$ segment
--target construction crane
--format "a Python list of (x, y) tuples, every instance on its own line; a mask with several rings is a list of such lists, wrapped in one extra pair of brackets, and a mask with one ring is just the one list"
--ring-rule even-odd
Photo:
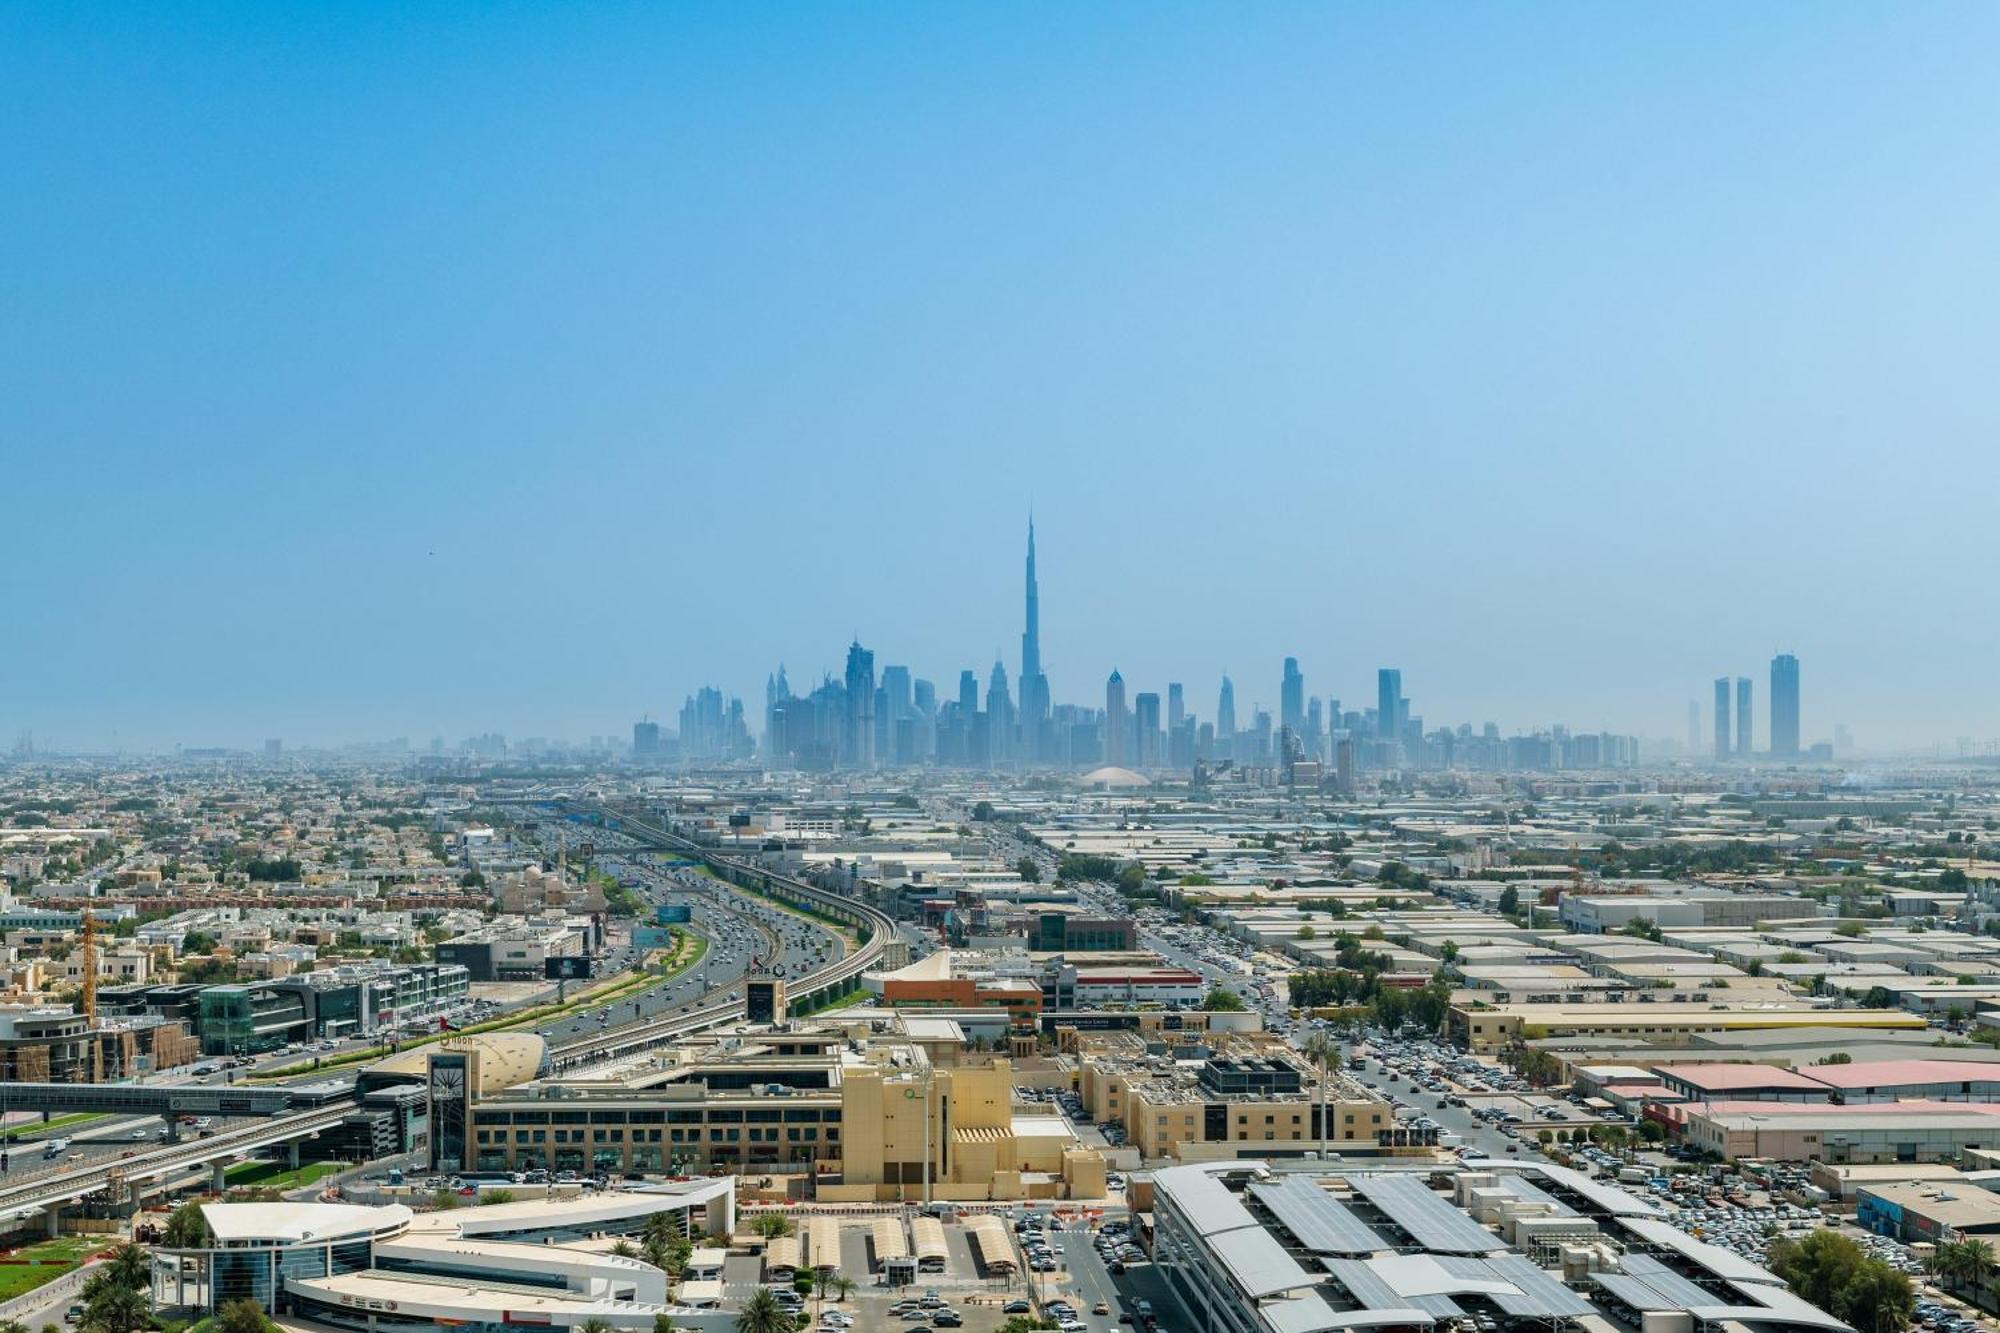
[(86, 1036), (90, 1051), (90, 1082), (101, 1081), (100, 1055), (101, 1042), (97, 1029), (97, 968), (96, 927), (93, 914), (86, 902), (81, 916), (82, 960), (82, 1004), (86, 1022)]

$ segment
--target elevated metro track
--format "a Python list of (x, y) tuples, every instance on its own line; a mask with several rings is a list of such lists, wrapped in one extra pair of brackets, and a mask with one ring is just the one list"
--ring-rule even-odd
[(173, 1145), (137, 1150), (116, 1159), (77, 1167), (61, 1167), (0, 1188), (0, 1216), (17, 1217), (70, 1203), (105, 1188), (115, 1174), (142, 1191), (198, 1168), (332, 1129), (356, 1111), (351, 1102), (272, 1118), (260, 1124), (235, 1127), (204, 1138)]

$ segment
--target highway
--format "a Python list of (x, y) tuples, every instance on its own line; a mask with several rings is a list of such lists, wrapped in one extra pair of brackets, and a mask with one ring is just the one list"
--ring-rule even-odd
[[(702, 962), (672, 983), (599, 1008), (550, 1024), (552, 1064), (567, 1069), (655, 1045), (743, 1014), (740, 984), (755, 960), (758, 971), (784, 969), (792, 994), (804, 997), (847, 989), (878, 962), (896, 927), (887, 915), (862, 902), (706, 849), (648, 820), (593, 805), (588, 810), (633, 829), (652, 847), (666, 847), (701, 858), (715, 875), (793, 900), (852, 926), (863, 938), (853, 950), (829, 927), (683, 866), (661, 865), (629, 844), (605, 854), (627, 867), (649, 909), (679, 891), (692, 900), (701, 932), (714, 931)], [(13, 1150), (10, 1165), (19, 1168), (0, 1178), (0, 1215), (23, 1217), (103, 1189), (113, 1169), (135, 1179), (176, 1180), (196, 1170), (324, 1131), (353, 1110), (345, 1104), (272, 1117), (215, 1122), (212, 1136), (170, 1144), (140, 1142), (130, 1136), (154, 1123), (142, 1118), (91, 1126), (110, 1141), (84, 1161), (41, 1162), (39, 1145)], [(628, 936), (624, 949), (611, 955), (623, 968), (635, 962)]]

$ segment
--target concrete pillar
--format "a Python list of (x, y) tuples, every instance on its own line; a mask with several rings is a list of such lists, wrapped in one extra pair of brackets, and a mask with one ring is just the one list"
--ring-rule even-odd
[(45, 1215), (47, 1228), (47, 1234), (51, 1239), (60, 1236), (60, 1220), (61, 1210), (60, 1205), (52, 1205), (47, 1208)]
[(212, 1164), (212, 1190), (218, 1193), (223, 1192), (226, 1186), (226, 1162), (219, 1160)]
[(287, 1143), (288, 1162), (289, 1168), (296, 1169), (301, 1165), (301, 1143), (297, 1140), (293, 1140)]

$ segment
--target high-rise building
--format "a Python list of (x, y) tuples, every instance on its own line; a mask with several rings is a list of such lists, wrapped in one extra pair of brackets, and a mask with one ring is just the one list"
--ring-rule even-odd
[(1182, 684), (1178, 682), (1170, 682), (1168, 689), (1167, 704), (1167, 728), (1170, 734), (1179, 731), (1185, 718), (1184, 694)]
[(1304, 679), (1295, 657), (1285, 657), (1281, 681), (1280, 726), (1291, 730), (1296, 738), (1304, 732)]
[(1114, 767), (1124, 766), (1126, 762), (1125, 742), (1129, 726), (1126, 707), (1124, 681), (1115, 668), (1108, 678), (1106, 690), (1106, 710), (1103, 741), (1103, 752), (1106, 765)]
[(1134, 722), (1135, 748), (1138, 765), (1143, 768), (1157, 768), (1162, 761), (1161, 718), (1161, 699), (1157, 692), (1141, 692), (1134, 697)]
[(1779, 654), (1773, 658), (1770, 667), (1770, 750), (1774, 758), (1796, 758), (1800, 751), (1800, 716), (1799, 667), (1797, 658), (1791, 654)]
[(1004, 666), (997, 658), (990, 672), (987, 707), (988, 711), (989, 759), (996, 763), (1006, 762), (1016, 755), (1014, 740), (1015, 724), (1014, 708)]
[(1714, 683), (1714, 700), (1712, 717), (1714, 744), (1714, 757), (1718, 760), (1726, 760), (1731, 756), (1732, 734), (1730, 718), (1731, 710), (1731, 678), (1725, 676), (1716, 679)]
[(634, 758), (642, 761), (657, 758), (661, 752), (659, 723), (648, 720), (643, 720), (633, 725), (632, 738), (632, 750)]
[(876, 765), (875, 730), (876, 688), (873, 653), (863, 648), (857, 641), (852, 642), (848, 652), (844, 679), (848, 709), (843, 747), (843, 765), (852, 768), (872, 769)]
[(1215, 738), (1223, 745), (1225, 754), (1227, 745), (1236, 733), (1236, 719), (1233, 683), (1225, 672), (1221, 681), (1215, 725)]
[(972, 716), (978, 712), (978, 686), (975, 672), (970, 669), (964, 669), (959, 679), (958, 702), (964, 719), (969, 723)]
[[(1391, 748), (1401, 740), (1406, 712), (1402, 694), (1400, 669), (1380, 668), (1378, 672), (1378, 699), (1376, 718), (1378, 737)], [(1384, 762), (1394, 762), (1392, 748), (1384, 754)]]
[(1039, 606), (1034, 527), (1031, 515), (1029, 522), (1025, 575), (1025, 617), (1021, 651), (1020, 698), (1020, 725), (1023, 755), (1033, 757), (1036, 752), (1036, 742), (1050, 713), (1050, 701), (1047, 680), (1042, 669), (1039, 639)]
[(1736, 753), (1747, 758), (1754, 752), (1752, 720), (1752, 684), (1749, 679), (1738, 677), (1735, 683), (1735, 709)]

